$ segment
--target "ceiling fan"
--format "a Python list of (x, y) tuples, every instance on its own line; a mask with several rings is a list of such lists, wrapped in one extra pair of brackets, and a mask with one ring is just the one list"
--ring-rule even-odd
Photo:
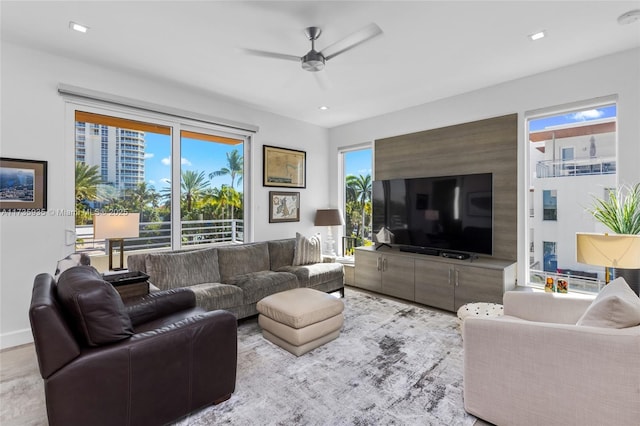
[(322, 32), (319, 27), (309, 27), (304, 30), (307, 37), (311, 42), (311, 50), (301, 57), (299, 56), (252, 49), (244, 49), (246, 53), (257, 56), (288, 60), (300, 62), (303, 69), (312, 72), (316, 72), (323, 69), (327, 61), (379, 35), (383, 32), (375, 23), (371, 23), (363, 28), (338, 41), (319, 52), (315, 50), (315, 42), (320, 36)]

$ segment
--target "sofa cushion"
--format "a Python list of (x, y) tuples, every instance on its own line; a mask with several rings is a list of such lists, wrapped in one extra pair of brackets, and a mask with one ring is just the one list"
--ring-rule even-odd
[(320, 235), (318, 234), (308, 238), (299, 233), (296, 233), (296, 245), (292, 264), (293, 266), (310, 264), (322, 262), (322, 247)]
[(296, 245), (296, 239), (293, 238), (278, 240), (268, 241), (269, 254), (270, 260), (270, 268), (272, 271), (276, 271), (285, 266), (291, 266), (293, 262), (294, 253)]
[(243, 290), (243, 300), (244, 304), (255, 303), (265, 297), (275, 293), (299, 287), (296, 276), (290, 273), (284, 272), (275, 272), (266, 270), (259, 272), (245, 274), (236, 276), (229, 280), (228, 284), (237, 286)]
[(88, 346), (98, 346), (119, 341), (133, 335), (133, 327), (120, 296), (111, 284), (103, 280), (100, 274), (92, 266), (77, 266), (67, 270), (60, 275), (56, 289), (58, 299), (63, 309), (69, 318), (69, 323), (75, 327), (75, 332), (80, 341), (84, 341)]
[(268, 244), (265, 242), (258, 243), (226, 246), (218, 248), (218, 258), (221, 280), (224, 283), (230, 284), (233, 277), (261, 271), (268, 271), (270, 267)]
[(633, 292), (624, 279), (620, 277), (611, 282), (603, 288), (579, 320), (576, 325), (612, 328), (624, 328), (640, 325), (640, 298)]
[(150, 277), (150, 281), (159, 288), (164, 290), (194, 285), (204, 283), (214, 283), (220, 281), (220, 275), (218, 267), (218, 252), (216, 248), (209, 248), (209, 249), (167, 253), (168, 252), (151, 253), (147, 255), (145, 260), (146, 272)]
[(239, 287), (231, 285), (216, 283), (204, 283), (191, 286), (188, 288), (195, 293), (196, 301), (196, 306), (207, 311), (211, 311), (221, 309), (228, 309), (243, 305), (243, 292)]
[(300, 287), (312, 287), (336, 279), (342, 280), (344, 275), (343, 269), (343, 265), (339, 263), (316, 263), (316, 264), (296, 266), (285, 266), (279, 269), (279, 271), (288, 272), (296, 275)]

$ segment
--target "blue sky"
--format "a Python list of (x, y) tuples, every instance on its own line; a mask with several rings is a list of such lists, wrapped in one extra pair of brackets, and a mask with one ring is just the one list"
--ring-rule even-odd
[(555, 126), (575, 123), (614, 117), (616, 116), (616, 105), (611, 105), (609, 106), (576, 112), (531, 120), (529, 123), (529, 131), (536, 131)]
[[(181, 163), (182, 170), (203, 171), (214, 188), (232, 184), (229, 175), (213, 178), (212, 180), (207, 177), (209, 173), (227, 167), (226, 153), (237, 149), (242, 156), (243, 145), (229, 145), (184, 138), (182, 142)], [(170, 136), (146, 132), (145, 137), (146, 146), (145, 179), (148, 184), (154, 186), (157, 191), (169, 186), (166, 182), (171, 178), (171, 147)], [(239, 186), (236, 177), (235, 188), (241, 190), (241, 186)]]
[(372, 174), (372, 149), (362, 149), (364, 150), (350, 151), (346, 153), (344, 162), (345, 166), (345, 176), (352, 175), (357, 176), (361, 175), (364, 176)]
[[(227, 167), (226, 153), (236, 149), (242, 154), (242, 145), (228, 145), (184, 138), (182, 142), (181, 164), (183, 170), (204, 171), (208, 178), (209, 173)], [(171, 178), (170, 162), (171, 158), (171, 147), (170, 136), (146, 132), (145, 137), (146, 146), (145, 179), (148, 184), (154, 186), (157, 191), (169, 186), (165, 183)], [(372, 153), (370, 149), (347, 152), (345, 159), (345, 167), (346, 175), (372, 175)], [(230, 176), (226, 175), (209, 180), (215, 188), (231, 184)], [(238, 184), (236, 179), (236, 189), (241, 189)]]

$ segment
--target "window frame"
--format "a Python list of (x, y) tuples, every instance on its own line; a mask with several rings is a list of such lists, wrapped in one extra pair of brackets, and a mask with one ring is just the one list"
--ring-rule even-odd
[[(75, 133), (76, 111), (110, 116), (120, 119), (138, 121), (150, 124), (169, 127), (171, 140), (171, 182), (180, 182), (181, 163), (176, 158), (180, 159), (181, 143), (181, 134), (183, 130), (242, 140), (243, 144), (244, 167), (243, 176), (244, 242), (253, 241), (253, 220), (251, 212), (251, 202), (253, 190), (251, 171), (251, 146), (254, 132), (198, 120), (169, 115), (165, 113), (142, 110), (138, 108), (112, 104), (104, 101), (88, 99), (65, 98), (65, 133), (64, 149), (66, 177), (70, 177), (64, 183), (65, 190), (64, 207), (66, 211), (75, 211), (75, 205), (74, 195), (75, 189), (75, 178), (72, 172), (75, 168)], [(174, 222), (174, 212), (180, 212), (180, 185), (171, 184), (171, 205), (172, 219), (170, 223), (171, 231), (171, 250), (182, 249), (180, 220)], [(74, 215), (65, 215), (64, 219), (65, 237), (65, 245), (75, 248), (76, 238), (75, 219)], [(147, 249), (152, 251), (161, 249)]]
[[(616, 120), (620, 119), (620, 103), (617, 95), (609, 95), (601, 97), (528, 111), (523, 114), (524, 147), (523, 151), (524, 157), (524, 187), (528, 193), (533, 189), (532, 175), (535, 170), (535, 166), (532, 162), (530, 144), (530, 122), (534, 120), (556, 116), (573, 112), (602, 108), (612, 105), (616, 105)], [(531, 266), (530, 261), (533, 255), (532, 249), (535, 241), (533, 237), (537, 230), (531, 226), (534, 221), (533, 209), (535, 204), (534, 197), (526, 196), (523, 201), (526, 214), (523, 218), (524, 232), (520, 233), (524, 239), (525, 254), (524, 275), (524, 286), (538, 286), (531, 282)], [(616, 163), (619, 163), (619, 127), (616, 127), (615, 140), (615, 153)], [(615, 187), (619, 185), (620, 174), (616, 168), (615, 177)], [(556, 209), (556, 215), (561, 214)], [(579, 293), (581, 290), (572, 290)], [(594, 294), (588, 291), (587, 294)]]

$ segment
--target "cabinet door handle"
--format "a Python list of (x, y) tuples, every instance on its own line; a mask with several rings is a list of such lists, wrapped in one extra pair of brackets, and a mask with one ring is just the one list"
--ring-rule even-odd
[(382, 269), (383, 271), (387, 270), (387, 259), (385, 258), (384, 257), (382, 265)]
[(459, 284), (459, 272), (456, 268), (455, 273), (455, 285), (458, 286)]
[(448, 282), (451, 286), (452, 282), (452, 269), (450, 268), (448, 272)]
[(377, 259), (377, 270), (380, 271), (381, 271), (381, 259), (379, 256)]

